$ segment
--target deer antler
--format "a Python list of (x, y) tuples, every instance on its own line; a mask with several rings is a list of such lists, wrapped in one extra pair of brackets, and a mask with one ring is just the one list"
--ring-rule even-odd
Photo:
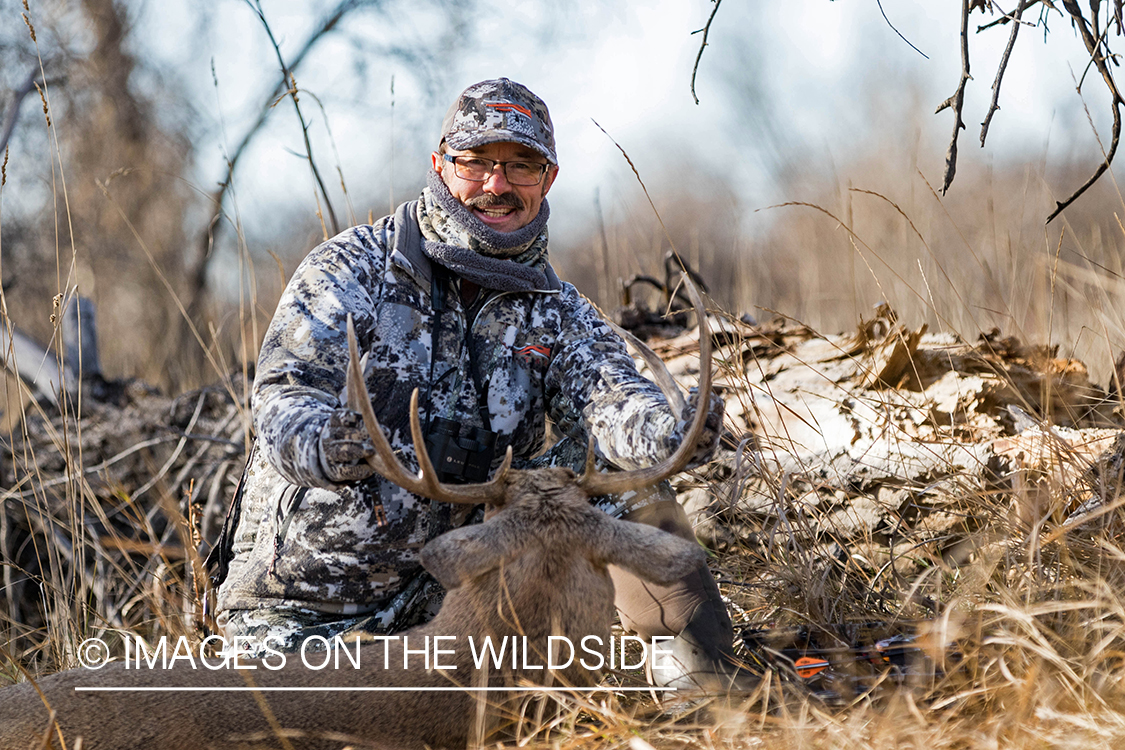
[(410, 421), (412, 438), (420, 469), (417, 475), (407, 470), (397, 458), (376, 417), (368, 395), (359, 363), (358, 346), (353, 321), (349, 313), (347, 321), (347, 332), (349, 351), (347, 378), (348, 406), (361, 414), (377, 454), (368, 458), (369, 463), (381, 476), (410, 492), (438, 501), (463, 504), (503, 504), (507, 476), (512, 460), (512, 450), (509, 445), (504, 461), (492, 480), (486, 483), (466, 485), (447, 485), (440, 482), (428, 454), (422, 433), (418, 411), (418, 388), (413, 391), (410, 404)]
[(664, 395), (677, 418), (681, 418), (686, 408), (686, 401), (666, 366), (657, 354), (641, 340), (632, 333), (609, 320), (605, 320), (611, 329), (624, 339), (644, 360), (648, 366), (654, 381)]
[[(702, 296), (689, 275), (685, 274), (683, 278), (696, 310), (700, 328), (700, 374), (696, 397), (696, 411), (690, 427), (676, 451), (666, 459), (651, 467), (629, 471), (600, 473), (595, 471), (593, 463), (593, 438), (591, 444), (585, 471), (578, 481), (580, 487), (590, 496), (618, 494), (656, 484), (682, 470), (690, 460), (704, 429), (708, 413), (707, 406), (710, 402), (712, 342)], [(659, 383), (673, 383), (671, 375), (658, 357), (645, 357), (652, 368), (656, 362), (663, 373), (656, 378)]]

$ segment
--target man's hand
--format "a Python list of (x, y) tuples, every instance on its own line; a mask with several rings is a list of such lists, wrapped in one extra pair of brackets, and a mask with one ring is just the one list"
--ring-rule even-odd
[(375, 471), (365, 459), (369, 456), (374, 455), (375, 451), (360, 414), (349, 409), (341, 408), (333, 412), (328, 423), (321, 432), (319, 447), (321, 465), (327, 478), (336, 483), (347, 483), (359, 481), (372, 475)]
[[(710, 461), (718, 447), (722, 431), (722, 427), (725, 410), (724, 400), (712, 391), (710, 395), (710, 402), (708, 406), (708, 415), (695, 452), (687, 468), (695, 468)], [(695, 405), (698, 399), (696, 389), (692, 387), (689, 399), (681, 420), (677, 422), (674, 433), (677, 438), (677, 446), (688, 431), (696, 412)]]

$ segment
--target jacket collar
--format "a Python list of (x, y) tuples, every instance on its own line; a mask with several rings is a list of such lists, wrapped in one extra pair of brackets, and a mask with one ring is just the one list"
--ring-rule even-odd
[[(431, 261), (422, 252), (421, 242), (422, 236), (416, 220), (417, 201), (410, 201), (400, 205), (396, 210), (394, 216), (394, 238), (390, 258), (394, 264), (408, 273), (424, 289), (429, 289), (432, 279)], [(535, 291), (542, 293), (556, 293), (561, 291), (562, 285), (549, 261), (544, 271), (547, 279), (546, 288)]]

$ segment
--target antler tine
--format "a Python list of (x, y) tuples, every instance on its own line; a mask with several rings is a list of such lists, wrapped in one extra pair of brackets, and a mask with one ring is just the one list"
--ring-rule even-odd
[(688, 464), (705, 427), (710, 399), (712, 343), (703, 299), (695, 283), (688, 275), (684, 275), (684, 280), (696, 310), (700, 329), (700, 374), (696, 397), (696, 411), (691, 426), (676, 451), (666, 459), (651, 467), (630, 471), (598, 473), (593, 470), (592, 462), (588, 461), (586, 470), (579, 480), (579, 486), (590, 496), (622, 493), (655, 484), (668, 478), (681, 470)]
[(413, 442), (421, 471), (416, 475), (406, 469), (396, 456), (375, 415), (363, 379), (359, 364), (358, 345), (352, 318), (349, 313), (347, 321), (349, 356), (347, 372), (348, 406), (359, 411), (377, 454), (368, 458), (369, 463), (381, 476), (411, 492), (434, 500), (462, 504), (474, 504), (485, 503), (498, 505), (503, 503), (506, 484), (505, 480), (511, 466), (512, 450), (509, 445), (504, 461), (491, 482), (469, 485), (446, 485), (440, 482), (427, 452), (418, 414), (418, 388), (414, 389), (410, 403), (410, 419)]
[(352, 317), (349, 313), (347, 320), (347, 335), (349, 351), (349, 359), (347, 369), (347, 385), (349, 408), (356, 410), (362, 415), (365, 426), (376, 452), (375, 456), (368, 457), (369, 464), (382, 476), (400, 486), (410, 489), (409, 485), (416, 484), (418, 479), (404, 467), (395, 455), (375, 415), (368, 396), (359, 363), (358, 344)]
[(463, 504), (478, 504), (482, 503), (502, 505), (505, 497), (506, 480), (513, 458), (512, 448), (508, 445), (504, 460), (492, 479), (488, 482), (479, 484), (451, 485), (443, 484), (437, 480), (437, 473), (428, 454), (421, 427), (418, 407), (419, 389), (415, 388), (411, 396), (410, 411), (411, 432), (420, 468), (419, 479), (423, 486), (419, 488), (405, 487), (411, 491), (435, 500)]
[(662, 359), (646, 344), (630, 332), (607, 320), (606, 323), (631, 346), (637, 351), (647, 364), (655, 382), (658, 386), (672, 408), (677, 419), (681, 418), (686, 408), (686, 402), (673, 377)]

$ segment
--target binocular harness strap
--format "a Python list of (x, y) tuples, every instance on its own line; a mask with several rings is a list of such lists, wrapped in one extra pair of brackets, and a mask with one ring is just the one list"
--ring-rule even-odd
[[(442, 314), (447, 308), (446, 291), (448, 282), (451, 278), (450, 271), (435, 263), (430, 266), (432, 270), (431, 289), (432, 306), (434, 311), (430, 364), (430, 373), (426, 400), (429, 405), (429, 412), (427, 416), (427, 433), (434, 413), (434, 406), (432, 400), (432, 389), (434, 382), (435, 367), (438, 351), (438, 343)], [(472, 322), (467, 315), (463, 345), (469, 361), (469, 369), (477, 394), (478, 412), (485, 430), (491, 431), (491, 423), (485, 388), (475, 365), (470, 339)]]

